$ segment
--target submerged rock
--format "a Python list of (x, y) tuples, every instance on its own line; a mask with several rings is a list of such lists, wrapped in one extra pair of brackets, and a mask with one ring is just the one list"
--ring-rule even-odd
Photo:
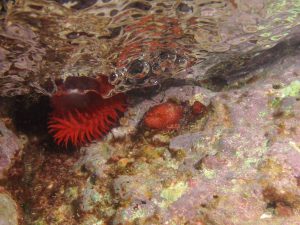
[(19, 211), (16, 203), (8, 193), (2, 190), (1, 191), (1, 186), (0, 188), (0, 224), (3, 225), (18, 225), (19, 215), (18, 211)]
[(20, 139), (16, 134), (6, 127), (5, 123), (0, 119), (0, 179), (4, 179), (5, 175), (8, 170), (12, 165), (14, 161), (14, 158), (18, 156), (23, 147), (24, 140)]
[[(131, 100), (138, 103), (127, 112), (119, 128), (115, 128), (111, 135), (101, 141), (81, 148), (81, 155), (79, 159), (73, 159), (78, 162), (68, 167), (67, 171), (79, 175), (76, 183), (72, 178), (65, 177), (62, 185), (53, 180), (45, 187), (45, 179), (36, 186), (48, 189), (56, 186), (56, 194), (48, 193), (47, 212), (51, 209), (51, 202), (55, 202), (56, 209), (45, 215), (39, 211), (40, 217), (39, 221), (55, 221), (82, 224), (94, 223), (105, 224), (210, 224), (222, 225), (227, 224), (237, 225), (268, 224), (297, 224), (299, 220), (300, 200), (299, 187), (300, 183), (299, 116), (299, 92), (298, 88), (300, 68), (297, 64), (298, 57), (289, 57), (282, 60), (280, 64), (269, 66), (252, 74), (254, 79), (238, 85), (228, 86), (226, 90), (214, 92), (198, 87), (191, 86), (173, 87), (154, 96), (150, 99), (142, 100), (137, 96)], [(185, 110), (181, 127), (177, 130), (158, 130), (154, 132), (144, 128), (141, 122), (148, 109), (169, 99), (180, 102), (189, 110), (195, 101), (201, 101), (208, 109), (204, 116), (191, 118), (189, 112)], [(56, 167), (64, 163), (57, 163), (50, 171), (55, 174)], [(115, 135), (118, 129), (124, 131), (123, 135)], [(45, 202), (44, 195), (40, 201)], [(40, 199), (36, 195), (35, 202)]]
[[(196, 121), (190, 126), (181, 128), (178, 134), (162, 132), (154, 135), (168, 135), (170, 142), (144, 142), (145, 146), (157, 144), (167, 146), (172, 155), (161, 154), (154, 157), (144, 153), (146, 164), (136, 161), (130, 172), (134, 175), (120, 176), (114, 182), (115, 192), (128, 206), (119, 208), (115, 218), (119, 223), (136, 222), (143, 224), (178, 224), (187, 223), (192, 225), (194, 221), (201, 221), (201, 224), (211, 223), (220, 225), (225, 224), (241, 225), (252, 224), (298, 224), (300, 203), (299, 180), (300, 163), (299, 156), (299, 108), (299, 92), (298, 87), (300, 68), (296, 63), (297, 57), (289, 57), (277, 65), (255, 72), (252, 76), (258, 76), (264, 72), (263, 77), (238, 88), (234, 88), (211, 95), (210, 100), (212, 108), (204, 125), (199, 126)], [(147, 212), (153, 212), (146, 215), (142, 206), (138, 206), (137, 200), (142, 201), (150, 207)], [(194, 99), (196, 94), (192, 91), (189, 99)], [(132, 203), (137, 205), (136, 211), (132, 211)], [(165, 95), (166, 99), (173, 95)], [(153, 147), (152, 151), (156, 151), (157, 147)]]
[(200, 141), (201, 141), (202, 135), (201, 133), (189, 133), (187, 134), (186, 134), (174, 137), (170, 142), (169, 148), (173, 150), (180, 150), (191, 151), (191, 148)]

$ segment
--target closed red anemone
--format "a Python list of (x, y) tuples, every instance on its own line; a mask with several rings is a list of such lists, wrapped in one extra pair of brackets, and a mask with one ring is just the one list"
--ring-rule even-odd
[(172, 102), (167, 102), (155, 106), (149, 109), (149, 110), (145, 115), (144, 120), (144, 124), (149, 128), (161, 130), (170, 130), (179, 128), (179, 124), (180, 120), (183, 116), (183, 110), (182, 106)]
[(96, 79), (85, 77), (68, 77), (65, 82), (58, 86), (58, 91), (52, 96), (51, 101), (53, 109), (48, 124), (49, 131), (53, 136), (56, 143), (66, 145), (71, 144), (76, 146), (91, 142), (92, 140), (100, 138), (107, 134), (110, 130), (118, 121), (121, 113), (126, 112), (126, 98), (124, 94), (119, 94), (109, 98), (105, 98), (103, 97), (112, 87), (107, 81), (106, 77), (102, 76)]
[(198, 115), (202, 114), (205, 110), (206, 106), (201, 103), (202, 102), (196, 101), (195, 101), (192, 106), (192, 114), (194, 115)]

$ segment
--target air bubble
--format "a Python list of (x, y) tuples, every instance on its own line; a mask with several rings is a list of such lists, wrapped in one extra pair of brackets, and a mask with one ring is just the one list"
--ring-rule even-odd
[(177, 64), (182, 65), (187, 63), (187, 62), (186, 58), (185, 58), (181, 56), (177, 55), (175, 62)]
[(161, 60), (166, 60), (167, 59), (174, 60), (176, 56), (175, 55), (175, 54), (169, 51), (164, 51), (162, 52), (161, 52), (159, 56)]
[(160, 66), (158, 62), (156, 62), (152, 64), (152, 71), (155, 72), (159, 70), (160, 68)]
[(112, 17), (118, 14), (118, 10), (117, 10), (113, 9), (115, 10), (110, 11), (110, 16), (112, 16)]
[(151, 9), (151, 5), (146, 3), (140, 2), (136, 1), (138, 2), (133, 2), (127, 5), (125, 9), (132, 8), (134, 8), (142, 10), (147, 11)]
[(137, 59), (130, 64), (128, 69), (127, 72), (132, 76), (138, 76), (138, 78), (140, 78), (144, 77), (148, 74), (150, 70), (150, 66), (147, 62)]
[(193, 7), (190, 6), (184, 3), (180, 3), (177, 8), (178, 11), (185, 13), (192, 13), (193, 11)]
[(143, 61), (139, 60), (134, 60), (130, 65), (128, 69), (128, 72), (133, 75), (137, 74), (142, 73), (144, 69), (144, 65)]

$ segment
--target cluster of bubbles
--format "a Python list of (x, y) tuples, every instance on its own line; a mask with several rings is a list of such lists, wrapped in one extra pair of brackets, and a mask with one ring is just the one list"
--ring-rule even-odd
[(119, 69), (110, 74), (108, 79), (111, 84), (115, 87), (110, 94), (112, 95), (129, 89), (133, 86), (137, 88), (141, 87), (154, 86), (159, 85), (162, 79), (166, 76), (171, 76), (173, 71), (179, 69), (185, 69), (187, 65), (187, 58), (169, 50), (165, 50), (160, 52), (156, 57), (149, 61), (142, 59), (136, 59), (132, 61), (127, 65)]

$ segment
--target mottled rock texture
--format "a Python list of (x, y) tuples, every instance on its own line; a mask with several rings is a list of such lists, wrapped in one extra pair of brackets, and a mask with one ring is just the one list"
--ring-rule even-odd
[(0, 119), (0, 179), (3, 179), (5, 176), (5, 174), (10, 167), (14, 161), (14, 159), (20, 151), (22, 148), (22, 140), (16, 136), (16, 134), (6, 127), (5, 123)]
[[(152, 143), (152, 156), (144, 149), (134, 149), (143, 152), (146, 162), (135, 161), (131, 167), (131, 175), (120, 175), (114, 182), (115, 192), (122, 202), (126, 202), (126, 206), (118, 208), (114, 223), (119, 224), (136, 221), (140, 224), (237, 224), (299, 224), (300, 196), (299, 182), (300, 152), (300, 120), (299, 116), (300, 104), (300, 68), (297, 63), (298, 57), (288, 57), (270, 67), (253, 73), (254, 80), (239, 88), (234, 87), (217, 93), (206, 93), (197, 88), (186, 98), (184, 89), (189, 87), (177, 88), (176, 95), (165, 94), (162, 99), (175, 98), (180, 101), (191, 99), (202, 95), (210, 99), (211, 109), (207, 116), (207, 120), (203, 126), (199, 120), (184, 127), (176, 134), (172, 133), (170, 141), (163, 150)], [(149, 100), (138, 105), (143, 109), (143, 104), (148, 105)], [(143, 134), (147, 140), (151, 134)], [(178, 157), (178, 150), (182, 155)], [(184, 93), (183, 98), (179, 93)], [(152, 100), (158, 99), (159, 95)]]
[(0, 225), (17, 225), (18, 223), (18, 210), (17, 205), (10, 195), (2, 190), (0, 186)]
[[(36, 167), (35, 176), (25, 184), (33, 184), (32, 190), (39, 190), (40, 196), (34, 196), (35, 206), (38, 210), (35, 219), (28, 220), (35, 224), (129, 224), (166, 225), (170, 224), (241, 225), (298, 225), (300, 220), (300, 107), (300, 68), (297, 55), (283, 58), (276, 63), (257, 70), (249, 74), (247, 79), (229, 85), (220, 92), (210, 91), (202, 87), (188, 85), (171, 88), (143, 100), (137, 96), (131, 96), (132, 105), (120, 123), (120, 127), (116, 128), (103, 140), (81, 148), (79, 160), (74, 157), (75, 153), (70, 153), (59, 159), (63, 154), (51, 155), (41, 159)], [(145, 128), (142, 122), (145, 114), (150, 107), (171, 100), (183, 106), (183, 117), (177, 130), (160, 130)], [(206, 108), (204, 114), (194, 115), (191, 112), (194, 101), (202, 102)]]

